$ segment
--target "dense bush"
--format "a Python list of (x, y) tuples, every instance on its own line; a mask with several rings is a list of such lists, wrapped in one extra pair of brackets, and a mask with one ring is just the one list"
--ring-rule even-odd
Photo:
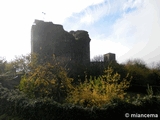
[(117, 73), (113, 74), (113, 69), (109, 68), (108, 69), (104, 71), (104, 75), (100, 76), (97, 78), (93, 78), (91, 77), (88, 81), (87, 79), (82, 83), (81, 83), (78, 85), (71, 91), (70, 92), (66, 100), (67, 102), (80, 105), (87, 107), (97, 106), (101, 106), (105, 104), (113, 99), (117, 98), (122, 99), (123, 99), (125, 94), (125, 90), (129, 87), (130, 82), (131, 81), (126, 79), (126, 78), (121, 81), (120, 78), (120, 74)]
[(86, 119), (93, 120), (102, 119), (100, 120), (112, 119), (116, 118), (123, 119), (125, 118), (125, 113), (147, 113), (158, 114), (160, 110), (160, 98), (156, 97), (145, 97), (140, 99), (140, 97), (137, 101), (130, 103), (129, 103), (119, 99), (115, 99), (110, 102), (102, 107), (98, 107), (86, 108), (79, 106), (78, 106), (71, 104), (60, 104), (56, 102), (51, 99), (47, 98), (32, 99), (28, 99), (24, 94), (19, 91), (12, 90), (12, 91), (9, 90), (0, 86), (0, 118), (4, 118), (4, 114), (7, 118), (7, 116), (13, 116), (19, 120), (23, 119), (24, 120), (75, 120), (79, 120)]
[(126, 63), (125, 67), (126, 69), (130, 74), (132, 77), (133, 75), (133, 79), (131, 84), (148, 85), (146, 84), (148, 84), (147, 75), (149, 74), (149, 70), (146, 66), (144, 62), (143, 64), (143, 61), (139, 60), (130, 60)]
[(147, 85), (149, 85), (153, 86), (153, 90), (155, 93), (160, 90), (160, 72), (156, 69), (152, 69), (148, 67), (147, 66), (144, 61), (143, 61), (139, 59), (134, 59), (136, 60), (128, 60), (124, 66), (126, 70), (133, 78), (131, 84), (131, 86), (129, 90), (133, 91), (138, 92), (146, 93)]
[(25, 75), (23, 76), (21, 81), (20, 82), (19, 89), (23, 91), (25, 93), (30, 97), (32, 98), (37, 97), (50, 97), (55, 98), (53, 99), (59, 102), (63, 102), (62, 101), (66, 95), (69, 90), (71, 89), (72, 85), (71, 86), (72, 79), (67, 77), (67, 74), (63, 68), (57, 64), (54, 65), (49, 63), (47, 63), (43, 65), (40, 65), (33, 70), (28, 73), (28, 75)]

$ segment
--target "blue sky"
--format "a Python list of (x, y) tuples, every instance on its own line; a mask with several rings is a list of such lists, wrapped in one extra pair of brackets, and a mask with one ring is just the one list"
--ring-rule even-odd
[[(143, 60), (148, 64), (154, 62), (160, 62), (160, 0), (66, 0), (24, 0), (5, 0), (4, 2), (0, 1), (0, 9), (1, 13), (0, 22), (0, 56), (4, 57), (8, 60), (14, 59), (15, 55), (25, 55), (30, 52), (30, 38), (31, 26), (35, 18), (36, 19), (43, 19), (46, 21), (51, 21), (55, 24), (62, 24), (66, 31), (75, 30), (87, 30), (90, 36), (91, 40), (90, 44), (91, 58), (97, 55), (101, 55), (110, 52), (116, 54), (116, 58), (119, 63), (124, 62), (129, 59), (139, 58)], [(45, 16), (41, 13), (46, 12)]]

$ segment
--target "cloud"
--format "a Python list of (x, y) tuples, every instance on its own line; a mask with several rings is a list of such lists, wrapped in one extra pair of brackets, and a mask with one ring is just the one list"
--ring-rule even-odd
[(128, 1), (124, 3), (122, 9), (124, 10), (122, 11), (127, 11), (129, 9), (137, 8), (137, 9), (143, 6), (144, 0), (128, 0)]
[[(11, 17), (15, 19), (19, 19), (26, 18), (32, 19), (32, 20), (36, 18), (39, 19), (43, 19), (45, 16), (45, 21), (46, 20), (48, 21), (52, 21), (55, 23), (60, 23), (62, 24), (65, 20), (66, 18), (71, 17), (73, 13), (78, 13), (82, 11), (90, 6), (96, 5), (104, 2), (104, 0), (80, 0), (82, 1), (78, 0), (42, 0), (26, 1), (16, 0), (7, 0), (0, 3), (0, 10), (3, 11), (1, 15), (2, 17), (7, 15), (7, 17)], [(44, 12), (47, 14), (44, 16), (42, 13), (43, 12)]]
[(157, 32), (160, 31), (160, 2), (146, 0), (141, 3), (143, 5), (136, 5), (142, 7), (139, 7), (134, 11), (130, 13), (126, 14), (124, 14), (122, 18), (118, 19), (116, 23), (113, 26), (113, 34), (110, 36), (114, 36), (115, 39), (113, 40), (121, 41), (121, 44), (126, 45), (130, 47), (130, 50), (124, 55), (120, 58), (120, 61), (123, 61), (128, 58), (139, 58), (143, 59), (148, 63), (152, 61), (156, 61), (156, 60), (160, 59), (159, 53), (160, 47), (159, 49), (160, 43), (159, 38), (160, 40), (160, 34)]
[[(116, 53), (117, 59), (119, 63), (124, 62), (128, 59), (140, 58), (146, 61), (146, 63), (150, 63), (151, 62), (160, 60), (160, 54), (159, 56), (160, 46), (160, 33), (159, 35), (160, 27), (160, 1), (154, 1), (144, 0), (140, 1), (136, 0), (127, 0), (129, 1), (124, 1), (120, 3), (116, 3), (121, 6), (119, 10), (115, 8), (116, 4), (112, 4), (116, 2), (114, 2), (110, 3), (111, 6), (109, 15), (113, 15), (117, 12), (121, 15), (117, 18), (116, 22), (111, 25), (111, 34), (108, 36), (105, 35), (104, 28), (101, 34), (97, 35), (98, 36), (103, 36), (99, 38), (94, 35), (91, 41), (91, 58), (96, 55), (100, 54), (104, 54), (108, 52), (112, 52)], [(91, 15), (96, 16), (96, 10), (98, 11), (98, 9), (95, 10), (95, 11), (93, 10)], [(92, 20), (92, 21), (88, 19), (88, 23), (93, 23), (97, 20)], [(87, 14), (90, 15), (90, 13)]]
[(81, 18), (80, 17), (80, 22), (86, 24), (91, 24), (97, 21), (103, 17), (109, 14), (110, 9), (110, 5), (109, 1), (107, 2), (105, 2), (101, 4), (99, 4), (95, 6), (90, 7), (85, 10)]
[(82, 1), (76, 0), (66, 0), (68, 1), (63, 0), (59, 0), (55, 2), (54, 0), (54, 2), (51, 0), (47, 0), (49, 1), (45, 1), (43, 5), (41, 2), (41, 6), (43, 7), (44, 12), (46, 12), (46, 19), (53, 21), (54, 23), (58, 23), (62, 24), (67, 18), (72, 16), (75, 13), (79, 13), (90, 6), (96, 5), (101, 3), (105, 1), (103, 0), (80, 0)]
[(82, 14), (81, 19), (80, 17), (80, 22), (88, 25), (93, 24), (95, 22), (96, 22), (104, 17), (111, 15), (117, 14), (118, 13), (120, 14), (124, 12), (124, 13), (130, 9), (137, 8), (141, 7), (142, 3), (143, 2), (138, 2), (137, 0), (133, 1), (134, 0), (128, 0), (130, 1), (124, 0), (119, 1), (113, 0), (105, 0), (105, 1), (101, 3), (91, 7), (86, 8)]

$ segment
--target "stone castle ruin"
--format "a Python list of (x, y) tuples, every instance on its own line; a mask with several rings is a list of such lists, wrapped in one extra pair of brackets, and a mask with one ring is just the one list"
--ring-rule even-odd
[[(72, 63), (70, 64), (72, 65), (81, 65), (85, 66), (90, 65), (90, 42), (91, 40), (87, 31), (82, 30), (72, 31), (68, 32), (64, 30), (62, 25), (54, 24), (51, 22), (45, 22), (41, 20), (35, 20), (33, 26), (32, 24), (31, 33), (31, 53), (37, 53), (39, 56), (39, 63), (48, 62), (53, 59), (53, 54), (57, 60), (63, 60), (66, 62)], [(104, 55), (104, 62), (115, 61), (115, 54), (111, 53), (109, 53)]]
[(71, 61), (75, 63), (88, 64), (90, 61), (90, 41), (91, 39), (89, 37), (88, 32), (83, 30), (73, 31), (68, 32), (64, 30), (62, 25), (53, 24), (52, 22), (46, 22), (39, 20), (35, 20), (34, 24), (32, 25), (31, 34), (31, 52), (33, 53), (37, 53), (39, 56), (41, 60), (39, 61), (44, 62), (50, 60), (53, 55), (58, 59), (62, 59), (62, 58), (66, 60)]
[(115, 61), (116, 59), (116, 55), (113, 53), (106, 53), (108, 54), (104, 54), (104, 62), (106, 62)]

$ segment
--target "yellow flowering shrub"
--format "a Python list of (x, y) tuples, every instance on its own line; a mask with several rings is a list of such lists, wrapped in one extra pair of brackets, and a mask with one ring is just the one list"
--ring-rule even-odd
[(90, 78), (88, 81), (87, 79), (83, 82), (85, 83), (81, 83), (75, 87), (74, 88), (69, 94), (66, 100), (67, 102), (72, 103), (79, 105), (85, 106), (86, 107), (99, 106), (99, 107), (116, 98), (123, 99), (126, 93), (125, 94), (125, 90), (129, 87), (130, 83), (130, 80), (127, 80), (128, 76), (128, 75), (122, 80), (120, 80), (120, 74), (117, 73), (113, 74), (113, 70), (112, 68), (108, 68), (108, 69), (104, 71), (104, 75), (100, 76), (97, 78), (90, 77)]
[(57, 64), (53, 65), (49, 63), (48, 63), (44, 65), (40, 65), (33, 70), (27, 75), (23, 76), (20, 82), (19, 89), (26, 93), (29, 97), (51, 97), (55, 99), (57, 101), (61, 101), (62, 98), (66, 96), (67, 93), (72, 86), (71, 84), (72, 80), (72, 79), (67, 77), (67, 74), (63, 68)]

